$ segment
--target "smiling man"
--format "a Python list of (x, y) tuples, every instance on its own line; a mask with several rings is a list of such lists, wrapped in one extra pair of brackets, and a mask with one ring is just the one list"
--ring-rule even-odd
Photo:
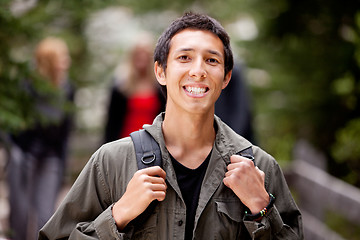
[[(153, 124), (143, 127), (159, 144), (162, 156), (162, 165), (138, 170), (133, 143), (130, 137), (105, 144), (92, 156), (58, 210), (41, 231), (39, 239), (236, 239), (303, 239), (301, 215), (290, 193), (280, 167), (272, 157), (237, 134), (214, 115), (215, 102), (229, 82), (233, 65), (233, 59), (228, 35), (218, 22), (206, 15), (187, 13), (170, 25), (159, 38), (154, 55), (155, 64), (154, 68), (156, 77), (167, 97), (166, 110), (155, 119)], [(155, 199), (158, 203), (148, 216), (140, 221), (136, 221)], [(251, 148), (254, 160), (236, 154)]]

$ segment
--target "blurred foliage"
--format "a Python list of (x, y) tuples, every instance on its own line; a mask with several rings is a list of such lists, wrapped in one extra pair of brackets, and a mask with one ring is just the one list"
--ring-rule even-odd
[[(74, 2), (72, 1), (38, 1), (34, 7), (29, 7), (29, 10), (22, 12), (23, 11), (11, 12), (11, 5), (17, 1), (2, 0), (0, 10), (0, 77), (0, 130), (6, 132), (14, 132), (29, 127), (37, 117), (34, 108), (33, 100), (21, 86), (21, 82), (25, 79), (30, 79), (35, 78), (33, 68), (33, 50), (38, 42), (43, 38), (50, 35), (58, 36), (64, 39), (69, 46), (73, 62), (75, 62), (77, 67), (72, 69), (70, 76), (75, 81), (81, 78), (82, 72), (86, 70), (86, 48), (85, 40), (82, 34), (82, 26), (85, 20), (92, 9), (97, 9), (103, 6), (103, 1), (83, 0)], [(82, 5), (88, 6), (82, 9)]]
[(360, 141), (360, 117), (349, 121), (344, 128), (337, 131), (336, 138), (336, 142), (333, 147), (332, 152), (337, 164), (338, 165), (342, 165), (346, 164), (352, 170), (345, 175), (345, 179), (352, 184), (360, 186), (360, 175), (357, 173), (360, 173), (360, 149), (359, 145)]
[[(254, 41), (240, 44), (247, 49), (246, 61), (249, 66), (265, 70), (268, 74), (268, 81), (266, 85), (253, 87), (257, 114), (256, 121), (260, 143), (269, 151), (281, 159), (291, 159), (291, 152), (289, 148), (296, 140), (302, 138), (306, 139), (327, 155), (329, 162), (329, 170), (333, 175), (344, 178), (349, 175), (359, 175), (359, 168), (352, 168), (352, 163), (360, 160), (356, 150), (352, 145), (360, 146), (360, 138), (345, 139), (335, 138), (338, 131), (345, 135), (349, 134), (353, 126), (349, 126), (346, 130), (342, 130), (351, 119), (359, 118), (360, 112), (359, 106), (360, 78), (359, 56), (360, 46), (360, 19), (359, 1), (350, 1), (342, 2), (334, 1), (310, 0), (298, 1), (276, 0), (272, 1), (255, 1), (253, 7), (259, 10), (257, 16), (260, 29), (260, 36)], [(344, 163), (340, 168), (332, 153), (331, 148), (345, 148), (349, 151), (346, 155), (352, 158), (343, 157)], [(249, 79), (255, 83), (257, 79)]]
[[(154, 0), (127, 0), (105, 1), (99, 0), (58, 1), (38, 0), (34, 6), (21, 13), (14, 14), (9, 8), (16, 0), (2, 0), (0, 8), (0, 129), (5, 132), (19, 130), (31, 124), (34, 115), (31, 109), (31, 101), (19, 87), (19, 80), (31, 77), (32, 71), (32, 51), (35, 45), (41, 38), (50, 35), (61, 37), (69, 44), (72, 60), (70, 78), (79, 86), (95, 84), (85, 77), (91, 73), (91, 60), (84, 32), (86, 21), (92, 13), (109, 6), (121, 6), (128, 7), (138, 16), (149, 14), (156, 15), (159, 11), (171, 10), (180, 14), (186, 10), (205, 12), (220, 20), (225, 25), (234, 22), (244, 16), (250, 16), (255, 22), (258, 29), (258, 36), (250, 41), (234, 40), (234, 48), (239, 56), (243, 59), (248, 67), (248, 79), (252, 87), (255, 106), (255, 128), (259, 145), (276, 157), (280, 161), (286, 161), (292, 158), (292, 148), (297, 139), (305, 138), (326, 154), (329, 160), (329, 170), (333, 175), (347, 179), (351, 176), (358, 175), (359, 168), (353, 165), (360, 160), (356, 146), (360, 146), (360, 139), (352, 134), (359, 126), (350, 121), (360, 117), (359, 100), (360, 82), (360, 0), (355, 0), (342, 2), (333, 0), (258, 0), (254, 1), (240, 0), (182, 0), (176, 1)], [(358, 180), (349, 180), (359, 185)]]
[(343, 216), (340, 213), (328, 210), (325, 217), (326, 221), (325, 221), (328, 227), (336, 232), (346, 239), (349, 240), (359, 240), (360, 238), (360, 226), (355, 224), (354, 223), (349, 221)]

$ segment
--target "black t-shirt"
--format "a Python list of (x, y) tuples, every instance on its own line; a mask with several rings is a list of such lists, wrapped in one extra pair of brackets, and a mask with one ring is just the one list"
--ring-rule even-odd
[(181, 191), (184, 200), (186, 205), (186, 217), (185, 236), (185, 240), (192, 239), (193, 234), (194, 222), (201, 188), (202, 182), (204, 178), (209, 161), (210, 160), (211, 152), (210, 153), (205, 160), (199, 167), (195, 169), (191, 169), (184, 166), (171, 156), (172, 161), (177, 178), (177, 181)]

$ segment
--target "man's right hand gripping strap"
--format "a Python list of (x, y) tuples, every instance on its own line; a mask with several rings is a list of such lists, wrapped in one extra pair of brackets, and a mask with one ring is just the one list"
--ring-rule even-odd
[(153, 166), (161, 166), (162, 161), (160, 148), (158, 144), (154, 139), (146, 130), (142, 129), (141, 130), (133, 132), (130, 135), (132, 139), (134, 144), (137, 162), (138, 168), (139, 170), (145, 168)]

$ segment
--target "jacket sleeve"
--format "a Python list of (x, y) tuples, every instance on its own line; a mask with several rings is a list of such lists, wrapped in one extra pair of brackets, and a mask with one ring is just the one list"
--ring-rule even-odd
[(265, 172), (265, 187), (269, 193), (272, 193), (275, 197), (275, 201), (273, 206), (260, 222), (250, 221), (243, 221), (252, 239), (261, 240), (269, 239), (288, 240), (296, 240), (304, 239), (303, 233), (302, 216), (292, 196), (280, 167), (274, 159), (269, 155), (265, 154), (265, 156), (271, 160), (267, 162), (266, 166), (259, 164), (260, 169)]
[(112, 215), (112, 207), (114, 202), (110, 193), (109, 187), (104, 177), (109, 173), (99, 163), (99, 149), (91, 158), (82, 171), (65, 198), (55, 213), (51, 218), (39, 232), (39, 239), (125, 239), (125, 233), (119, 233)]

